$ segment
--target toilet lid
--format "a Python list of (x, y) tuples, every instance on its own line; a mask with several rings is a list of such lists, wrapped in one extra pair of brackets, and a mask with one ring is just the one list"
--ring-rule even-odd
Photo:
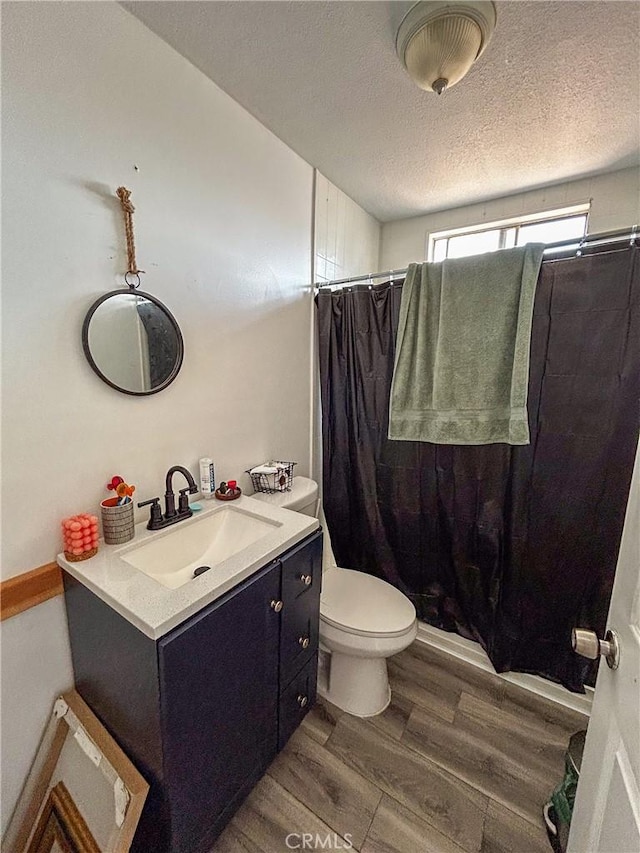
[(378, 635), (402, 633), (410, 628), (416, 617), (415, 607), (403, 593), (383, 580), (359, 571), (337, 568), (326, 571), (324, 576), (321, 598), (321, 618), (337, 627), (355, 633)]

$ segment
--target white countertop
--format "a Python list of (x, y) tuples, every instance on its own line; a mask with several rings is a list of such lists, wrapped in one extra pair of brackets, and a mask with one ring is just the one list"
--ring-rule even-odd
[[(188, 519), (159, 531), (147, 531), (145, 522), (136, 525), (134, 539), (123, 545), (106, 545), (101, 539), (97, 555), (85, 561), (69, 562), (62, 553), (56, 558), (59, 565), (150, 638), (156, 640), (221, 596), (317, 529), (320, 525), (317, 519), (244, 496), (232, 502), (202, 502), (206, 507)], [(170, 589), (125, 562), (120, 555), (133, 547), (160, 537), (169, 536), (176, 528), (183, 529), (202, 518), (230, 506), (235, 506), (244, 512), (276, 523), (274, 530), (203, 574), (174, 589)]]

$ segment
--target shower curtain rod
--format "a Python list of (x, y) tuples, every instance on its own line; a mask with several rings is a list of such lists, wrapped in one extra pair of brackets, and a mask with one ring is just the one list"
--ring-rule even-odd
[[(544, 253), (564, 248), (575, 246), (580, 250), (590, 244), (603, 244), (624, 242), (628, 239), (632, 246), (640, 236), (640, 225), (636, 224), (625, 228), (585, 236), (579, 239), (574, 238), (558, 242), (547, 244)], [(391, 279), (406, 274), (408, 268), (373, 273), (325, 282), (316, 282), (314, 286), (318, 290), (356, 282), (365, 282), (380, 278), (387, 278)]]

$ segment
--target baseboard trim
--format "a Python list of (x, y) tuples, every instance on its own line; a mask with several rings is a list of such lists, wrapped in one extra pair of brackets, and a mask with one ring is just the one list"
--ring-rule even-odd
[[(495, 671), (486, 654), (480, 645), (450, 632), (443, 631), (425, 623), (419, 622), (417, 642), (431, 646), (478, 668), (495, 674)], [(498, 676), (504, 680), (563, 706), (590, 716), (594, 689), (587, 687), (585, 694), (572, 693), (560, 685), (538, 676), (519, 673), (499, 673)]]

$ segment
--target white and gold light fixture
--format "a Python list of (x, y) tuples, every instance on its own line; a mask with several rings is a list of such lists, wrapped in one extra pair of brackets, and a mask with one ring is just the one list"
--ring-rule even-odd
[(396, 52), (411, 77), (422, 89), (440, 94), (461, 80), (487, 46), (496, 24), (496, 11), (494, 3), (489, 0), (474, 2), (444, 2), (438, 0), (427, 0), (416, 3), (406, 14), (399, 27), (396, 39)]

